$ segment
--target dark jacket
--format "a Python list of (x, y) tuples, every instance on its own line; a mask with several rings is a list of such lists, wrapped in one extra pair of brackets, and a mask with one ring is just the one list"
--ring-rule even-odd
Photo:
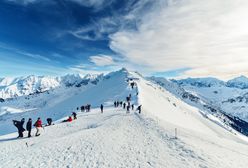
[(22, 132), (26, 130), (25, 129), (24, 130), (23, 125), (25, 121), (23, 120), (19, 121), (15, 120), (13, 120), (13, 124), (17, 127), (18, 130)]
[(26, 128), (29, 132), (32, 128), (32, 120), (28, 120), (27, 125), (26, 123)]

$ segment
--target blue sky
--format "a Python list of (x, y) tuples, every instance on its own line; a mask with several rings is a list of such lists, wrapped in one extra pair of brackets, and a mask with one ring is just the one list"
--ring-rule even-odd
[[(24, 0), (20, 1), (10, 0), (0, 1), (0, 63), (1, 69), (0, 76), (6, 76), (25, 75), (30, 73), (39, 74), (49, 74), (53, 75), (80, 71), (80, 69), (87, 71), (108, 71), (117, 68), (113, 60), (121, 61), (117, 53), (111, 50), (109, 46), (109, 34), (116, 32), (121, 24), (115, 23), (111, 23), (110, 17), (114, 15), (123, 15), (127, 12), (124, 6), (128, 7), (128, 1), (123, 2), (119, 1), (88, 1), (59, 0), (55, 1), (45, 0)], [(132, 29), (132, 23), (129, 24), (125, 23), (128, 28)]]
[(225, 79), (240, 75), (248, 75), (248, 46), (248, 25), (245, 21), (248, 16), (248, 1), (234, 0), (217, 1), (213, 0), (139, 0), (86, 0), (1, 0), (0, 5), (0, 76), (15, 76), (35, 74), (40, 75), (62, 75), (68, 73), (92, 73), (107, 72), (125, 67), (131, 70), (136, 70), (146, 75), (153, 75), (169, 77), (202, 77), (211, 76)]

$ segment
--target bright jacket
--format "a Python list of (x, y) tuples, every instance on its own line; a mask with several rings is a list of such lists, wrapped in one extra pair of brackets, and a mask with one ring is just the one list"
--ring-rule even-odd
[(37, 120), (35, 124), (35, 127), (42, 127), (42, 121), (41, 120)]
[(70, 122), (72, 121), (72, 117), (69, 117), (67, 121)]

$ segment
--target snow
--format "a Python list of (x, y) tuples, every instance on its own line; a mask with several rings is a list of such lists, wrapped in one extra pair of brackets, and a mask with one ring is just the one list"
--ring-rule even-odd
[[(47, 94), (31, 97), (29, 101), (33, 102), (38, 99), (55, 100), (43, 106), (39, 107), (34, 111), (24, 112), (16, 114), (4, 114), (3, 125), (0, 125), (0, 130), (8, 130), (0, 136), (0, 163), (2, 167), (170, 167), (178, 167), (182, 168), (186, 167), (235, 168), (233, 167), (245, 168), (248, 164), (248, 139), (237, 132), (228, 130), (215, 122), (215, 118), (208, 118), (198, 109), (187, 104), (168, 91), (153, 83), (142, 78), (139, 74), (123, 69), (105, 76), (97, 85), (93, 84), (81, 87), (68, 88), (64, 90), (56, 90), (47, 95)], [(40, 137), (16, 139), (17, 133), (5, 127), (14, 118), (31, 117), (35, 120), (39, 115), (43, 121), (50, 116), (56, 120), (55, 125), (45, 127)], [(114, 100), (123, 100), (131, 93), (135, 107), (142, 103), (142, 114), (133, 111), (129, 114), (121, 108), (114, 108), (112, 105)], [(84, 113), (79, 112), (78, 119), (70, 123), (61, 123), (77, 106), (88, 103), (91, 103), (93, 107), (92, 112)], [(132, 90), (127, 81), (127, 77), (133, 80), (138, 85)], [(100, 113), (99, 106), (103, 102), (105, 106), (104, 113)], [(17, 104), (22, 107), (21, 99)], [(177, 129), (177, 138), (175, 138), (175, 129)]]
[[(177, 84), (179, 85), (174, 87), (180, 87), (184, 89), (184, 90), (193, 94), (208, 102), (213, 106), (217, 107), (222, 110), (226, 113), (239, 118), (247, 122), (248, 122), (248, 103), (247, 105), (248, 99), (248, 95), (247, 97), (248, 90), (246, 86), (248, 86), (248, 79), (244, 76), (240, 76), (242, 77), (235, 78), (226, 82), (212, 79), (213, 78), (192, 78), (183, 80), (175, 81), (174, 79), (173, 83), (176, 85)], [(220, 83), (218, 84), (213, 84), (215, 83)], [(169, 83), (169, 81), (166, 82)]]
[(37, 76), (31, 75), (26, 77), (8, 78), (8, 77), (0, 79), (0, 98), (6, 99), (20, 97), (18, 96), (23, 96), (32, 94), (41, 93), (49, 90), (54, 89), (61, 87), (69, 87), (77, 85), (77, 86), (86, 85), (89, 83), (93, 83), (95, 84), (101, 80), (103, 75), (102, 74), (98, 75), (89, 75), (82, 76), (78, 74), (67, 74), (67, 75), (59, 77), (41, 76)]
[(234, 87), (242, 89), (248, 89), (248, 78), (244, 76), (240, 76), (240, 77), (235, 78), (231, 80), (227, 81), (227, 86), (230, 87)]

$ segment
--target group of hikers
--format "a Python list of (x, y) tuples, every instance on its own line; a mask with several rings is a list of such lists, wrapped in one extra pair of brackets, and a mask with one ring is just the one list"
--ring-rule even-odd
[[(28, 131), (28, 137), (31, 137), (31, 133), (32, 127), (33, 126), (37, 129), (36, 130), (35, 136), (39, 136), (43, 127), (44, 130), (44, 126), (48, 126), (55, 125), (52, 122), (52, 118), (47, 118), (47, 124), (43, 126), (42, 123), (42, 121), (40, 117), (39, 117), (36, 122), (32, 126), (32, 120), (30, 117), (27, 123), (26, 124), (26, 128), (25, 130), (24, 128), (25, 118), (22, 118), (21, 121), (13, 120), (13, 123), (16, 128), (17, 126), (18, 134), (18, 138), (22, 138), (23, 137), (23, 133), (26, 129)], [(77, 115), (76, 112), (72, 112), (73, 119), (72, 118), (70, 115), (69, 118), (66, 120), (61, 121), (63, 122), (70, 122), (74, 119), (74, 120), (77, 119)]]
[[(130, 93), (126, 98), (126, 101), (114, 101), (114, 106), (115, 108), (119, 107), (123, 107), (121, 108), (126, 109), (126, 112), (129, 113), (130, 113), (130, 109), (133, 110), (134, 110), (134, 104), (131, 104), (131, 99), (132, 97)], [(140, 113), (141, 113), (141, 105), (139, 105), (136, 110), (137, 111)]]
[[(25, 122), (25, 118), (22, 118), (21, 121), (13, 120), (14, 127), (15, 126), (16, 126), (18, 130), (18, 138), (22, 138), (23, 137), (23, 133), (25, 130), (23, 126)], [(35, 136), (39, 136), (42, 128), (42, 122), (40, 118), (39, 117), (33, 126), (35, 126), (36, 130), (36, 132)], [(28, 137), (31, 137), (32, 124), (32, 120), (30, 117), (26, 125), (26, 129), (28, 132)]]
[[(130, 113), (130, 109), (133, 110), (134, 110), (134, 104), (131, 104), (132, 95), (130, 94), (126, 97), (126, 101), (114, 101), (114, 106), (115, 108), (120, 107), (127, 110), (125, 111), (128, 113)], [(23, 133), (25, 130), (24, 128), (25, 118), (22, 118), (21, 121), (13, 120), (14, 127), (15, 126), (16, 126), (18, 130), (18, 138), (22, 138), (23, 137)], [(43, 125), (42, 127), (42, 122), (41, 118), (38, 118), (34, 124), (33, 126), (37, 129), (36, 130), (35, 136), (39, 136), (42, 128), (44, 129)], [(87, 104), (80, 107), (77, 107), (77, 111), (86, 112), (90, 112), (91, 108), (91, 104)], [(28, 137), (31, 137), (32, 124), (32, 120), (30, 117), (28, 121), (26, 124), (26, 129), (28, 132)], [(72, 122), (72, 121), (77, 119), (77, 114), (76, 112), (72, 112), (72, 115), (68, 117), (68, 119), (61, 121), (64, 122)], [(47, 124), (44, 126), (48, 126), (52, 125), (52, 118), (47, 118)], [(133, 89), (136, 84), (136, 83), (132, 81), (130, 84), (131, 88)], [(139, 113), (141, 113), (141, 105), (139, 105), (136, 110)], [(100, 106), (101, 113), (103, 113), (103, 111), (104, 107), (102, 103)], [(138, 93), (137, 94), (138, 96)]]
[[(90, 112), (91, 106), (91, 104), (87, 104), (82, 106), (81, 105), (80, 110), (82, 112)], [(77, 110), (79, 110), (79, 107), (77, 107)]]

